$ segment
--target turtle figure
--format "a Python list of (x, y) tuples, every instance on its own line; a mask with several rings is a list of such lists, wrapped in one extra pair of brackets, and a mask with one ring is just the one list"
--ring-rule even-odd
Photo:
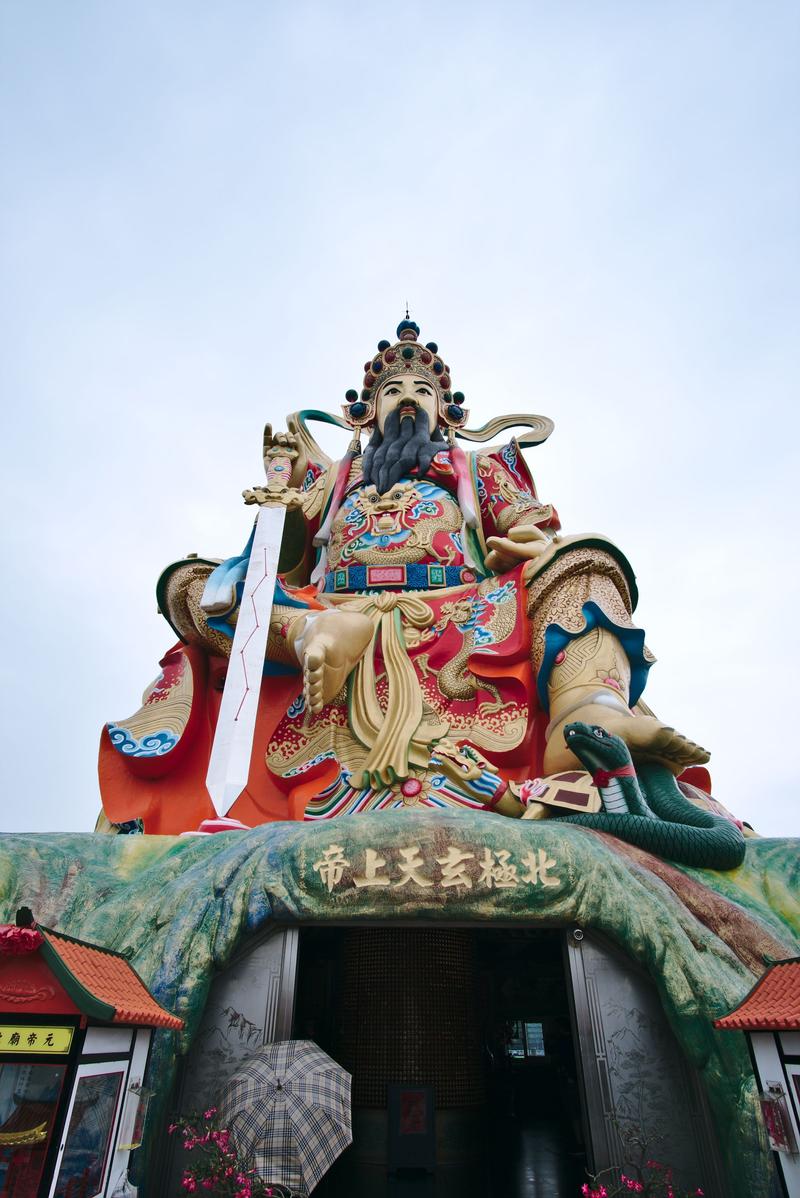
[(641, 762), (635, 768), (628, 748), (621, 738), (596, 725), (573, 721), (565, 727), (564, 736), (569, 747), (592, 777), (601, 794), (604, 810), (593, 813), (558, 815), (561, 820), (608, 833), (666, 859), (686, 865), (721, 870), (733, 869), (741, 864), (745, 855), (745, 840), (740, 828), (730, 820), (699, 808), (682, 793), (674, 775), (666, 766), (653, 762)]

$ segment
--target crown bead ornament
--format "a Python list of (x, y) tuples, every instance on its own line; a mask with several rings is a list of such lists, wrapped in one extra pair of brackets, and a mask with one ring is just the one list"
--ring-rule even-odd
[(423, 346), (419, 341), (420, 327), (406, 316), (396, 328), (397, 342), (393, 344), (384, 339), (377, 343), (378, 355), (365, 362), (363, 383), (360, 395), (352, 389), (345, 394), (349, 405), (344, 410), (345, 419), (352, 428), (361, 429), (374, 424), (376, 416), (377, 389), (392, 376), (412, 372), (425, 378), (433, 385), (438, 402), (438, 426), (453, 429), (465, 425), (468, 414), (463, 407), (463, 393), (451, 393), (450, 367), (438, 355), (438, 344), (430, 340)]
[(408, 319), (401, 321), (396, 330), (399, 341), (417, 341), (420, 330), (418, 324)]

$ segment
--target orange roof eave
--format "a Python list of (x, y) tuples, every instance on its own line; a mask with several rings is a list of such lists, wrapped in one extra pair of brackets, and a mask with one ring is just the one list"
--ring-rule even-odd
[(121, 954), (39, 926), (48, 963), (77, 1005), (86, 1012), (102, 1020), (119, 1024), (131, 1024), (182, 1030), (185, 1021), (169, 1012), (157, 1002), (135, 970)]
[(713, 1026), (720, 1030), (761, 1031), (781, 1031), (800, 1030), (800, 957), (775, 962), (771, 965), (734, 1010), (714, 1021)]

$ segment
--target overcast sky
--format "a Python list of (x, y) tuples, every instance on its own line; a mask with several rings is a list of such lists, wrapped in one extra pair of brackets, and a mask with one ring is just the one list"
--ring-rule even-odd
[(261, 427), (304, 405), (337, 410), (379, 339), (391, 336), (407, 299), (426, 339), (437, 340), (476, 424), (501, 411), (540, 411), (556, 420), (552, 439), (529, 454), (542, 497), (558, 506), (565, 532), (602, 531), (625, 549), (639, 577), (639, 620), (658, 659), (645, 697), (660, 716), (711, 749), (716, 796), (767, 835), (799, 833), (797, 557), (800, 9), (796, 3), (608, 2), (451, 3), (81, 2), (0, 3), (0, 119), (2, 123), (2, 311), (4, 647), (2, 657), (2, 826), (7, 830), (90, 830), (99, 808), (95, 758), (102, 723), (132, 714), (174, 635), (156, 612), (154, 585), (163, 565), (191, 550), (220, 558), (241, 551), (252, 518), (239, 493), (261, 479)]

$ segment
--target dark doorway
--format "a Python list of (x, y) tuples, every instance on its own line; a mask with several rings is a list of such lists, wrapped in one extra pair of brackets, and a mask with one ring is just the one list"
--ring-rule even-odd
[(556, 930), (529, 930), (473, 933), (476, 940), (482, 1039), (487, 1076), (487, 1129), (490, 1133), (490, 1194), (537, 1198), (546, 1195), (576, 1195), (586, 1176), (578, 1081), (563, 958), (563, 934)]
[[(319, 1198), (381, 1198), (478, 1198), (573, 1198), (586, 1176), (577, 1076), (563, 960), (563, 934), (556, 930), (362, 929), (318, 928), (302, 930), (294, 1036), (313, 1039), (353, 1074), (354, 1143), (315, 1190)], [(428, 1093), (434, 1108), (436, 1129), (428, 1169), (419, 1166), (427, 1151), (418, 1141), (406, 1168), (394, 1122), (399, 1086), (424, 1104)]]

